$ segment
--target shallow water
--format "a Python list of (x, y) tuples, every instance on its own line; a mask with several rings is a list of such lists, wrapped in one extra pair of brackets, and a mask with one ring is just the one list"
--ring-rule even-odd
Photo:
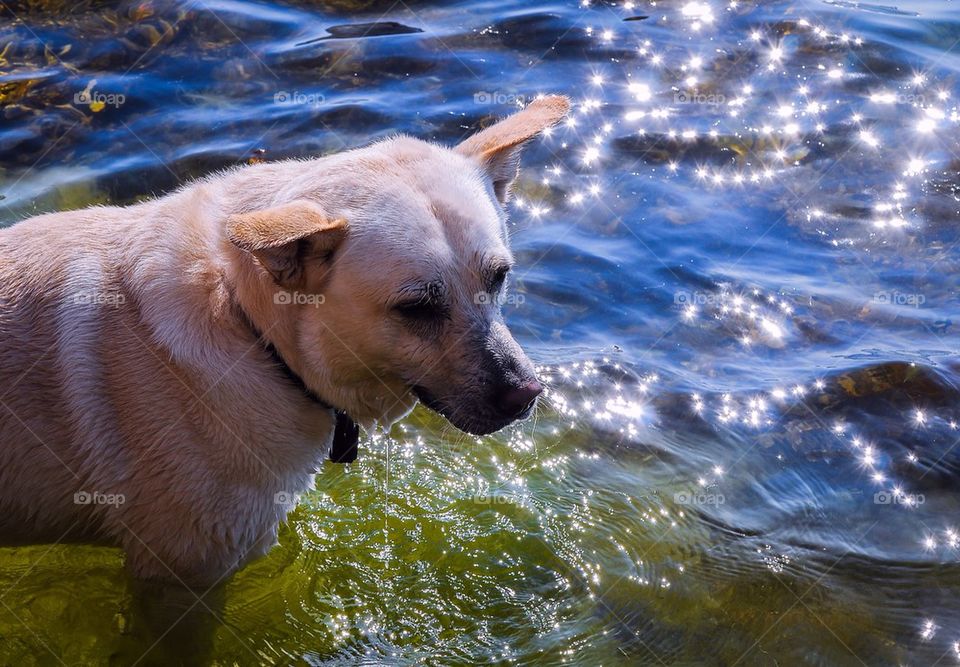
[(73, 544), (0, 550), (0, 664), (381, 664), (946, 665), (960, 662), (960, 449), (960, 362), (957, 355), (960, 277), (959, 7), (953, 2), (634, 2), (300, 2), (72, 3), (32, 0), (0, 6), (0, 220), (9, 223), (36, 212), (139, 199), (168, 191), (188, 179), (237, 163), (330, 153), (400, 131), (450, 143), (540, 92), (565, 92), (577, 102), (573, 120), (528, 149), (511, 216), (518, 266), (506, 317), (550, 384), (548, 400), (533, 419), (493, 438), (465, 437), (421, 408), (389, 433), (365, 438), (356, 465), (327, 465), (269, 556), (245, 569), (164, 636), (172, 621), (197, 600), (142, 591), (125, 576), (119, 551)]

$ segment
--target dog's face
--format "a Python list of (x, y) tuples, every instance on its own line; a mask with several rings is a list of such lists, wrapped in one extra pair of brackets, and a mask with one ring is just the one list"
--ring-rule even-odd
[(485, 435), (530, 414), (541, 391), (533, 366), (504, 325), (500, 307), (513, 263), (502, 206), (516, 172), (522, 144), (563, 117), (569, 106), (564, 98), (544, 98), (451, 149), (401, 137), (333, 159), (323, 182), (288, 205), (235, 217), (227, 228), (232, 241), (255, 257), (284, 297), (274, 299), (278, 313), (296, 330), (296, 350), (282, 352), (317, 393), (360, 423), (392, 422), (408, 412), (419, 399), (463, 431)]

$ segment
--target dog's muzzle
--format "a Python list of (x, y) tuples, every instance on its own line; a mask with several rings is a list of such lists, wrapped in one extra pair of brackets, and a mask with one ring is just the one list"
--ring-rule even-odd
[(459, 429), (475, 435), (485, 435), (496, 431), (519, 419), (523, 419), (530, 415), (543, 388), (539, 381), (532, 379), (517, 385), (502, 386), (480, 400), (479, 405), (472, 405), (464, 396), (465, 404), (455, 406), (439, 398), (423, 386), (413, 386), (413, 392), (425, 406), (444, 417)]

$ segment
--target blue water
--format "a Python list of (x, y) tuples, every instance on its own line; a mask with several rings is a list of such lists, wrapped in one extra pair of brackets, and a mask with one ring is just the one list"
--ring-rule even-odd
[[(571, 120), (528, 148), (509, 213), (517, 267), (506, 317), (551, 388), (534, 420), (492, 438), (466, 438), (422, 410), (387, 434), (368, 434), (356, 466), (327, 468), (269, 556), (236, 576), (222, 591), (221, 612), (164, 635), (114, 551), (76, 546), (0, 551), (0, 662), (24, 664), (200, 664), (476, 664), (945, 665), (960, 662), (960, 464), (958, 327), (960, 315), (960, 87), (960, 9), (953, 1), (855, 2), (383, 2), (240, 2), (10, 3), (0, 9), (0, 220), (9, 223), (38, 212), (156, 196), (206, 172), (246, 162), (328, 154), (399, 132), (451, 144), (540, 93), (567, 93), (576, 104)], [(401, 26), (334, 28), (388, 20)]]

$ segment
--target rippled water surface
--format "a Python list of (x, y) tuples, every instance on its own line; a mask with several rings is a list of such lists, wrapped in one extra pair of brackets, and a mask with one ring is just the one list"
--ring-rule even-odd
[(209, 602), (146, 591), (128, 579), (116, 550), (74, 545), (0, 549), (0, 664), (203, 664), (951, 665), (960, 662), (960, 362), (956, 353), (960, 306), (960, 111), (960, 7), (951, 1), (801, 2), (450, 2), (73, 2), (23, 0), (0, 4), (0, 217), (8, 223), (41, 211), (132, 201), (167, 192), (194, 177), (238, 163), (331, 153), (401, 131), (451, 144), (539, 93), (564, 92), (576, 102), (572, 118), (529, 149), (511, 209), (513, 242), (519, 260), (506, 317), (550, 384), (549, 397), (534, 419), (491, 438), (466, 437), (422, 409), (387, 433), (367, 434), (356, 465), (326, 465), (269, 556), (240, 572)]

